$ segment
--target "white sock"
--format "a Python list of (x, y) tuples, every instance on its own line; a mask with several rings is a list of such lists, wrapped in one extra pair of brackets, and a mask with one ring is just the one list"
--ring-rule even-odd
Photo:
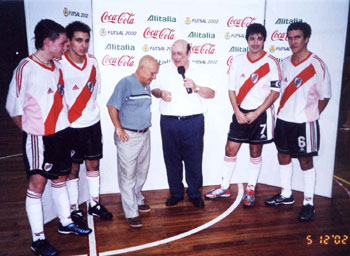
[(89, 188), (90, 198), (90, 206), (92, 207), (99, 203), (99, 196), (100, 184), (100, 180), (99, 171), (87, 171), (86, 176), (87, 174), (87, 179)]
[(311, 169), (304, 171), (302, 171), (303, 175), (304, 187), (304, 198), (303, 205), (304, 205), (308, 204), (313, 205), (313, 200), (315, 188), (316, 179), (316, 175), (315, 168), (311, 168)]
[(247, 186), (247, 189), (255, 190), (255, 187), (259, 176), (262, 163), (262, 157), (260, 156), (256, 158), (254, 158), (250, 157), (249, 170), (249, 178)]
[(228, 189), (230, 186), (232, 176), (235, 169), (236, 165), (237, 156), (231, 157), (225, 156), (224, 159), (223, 167), (222, 176), (221, 188), (226, 189)]
[(78, 184), (79, 178), (75, 178), (77, 179), (67, 180), (66, 183), (67, 189), (69, 197), (70, 205), (70, 210), (72, 211), (77, 210), (79, 209), (78, 196), (79, 198)]
[(292, 179), (293, 167), (292, 162), (286, 165), (278, 165), (280, 166), (280, 170), (281, 186), (282, 190), (281, 195), (287, 198), (289, 198), (292, 194)]
[(51, 180), (52, 195), (53, 201), (56, 207), (58, 214), (59, 219), (62, 225), (66, 226), (72, 223), (71, 216), (70, 218), (70, 213), (69, 200), (66, 186), (66, 182), (53, 183)]
[(42, 194), (33, 192), (34, 191), (27, 190), (25, 207), (26, 205), (26, 211), (31, 229), (32, 230), (33, 242), (34, 242), (40, 239), (45, 239), (44, 231), (43, 218), (42, 205), (41, 200)]

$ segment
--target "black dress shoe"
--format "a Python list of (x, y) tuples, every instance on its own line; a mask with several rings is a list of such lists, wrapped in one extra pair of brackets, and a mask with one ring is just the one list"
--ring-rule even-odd
[(171, 196), (171, 197), (168, 198), (165, 204), (167, 206), (172, 206), (177, 204), (178, 202), (183, 200), (185, 198), (181, 197), (180, 198)]
[(203, 199), (201, 197), (197, 197), (195, 198), (191, 198), (190, 200), (195, 207), (198, 208), (204, 208), (205, 205)]
[(312, 218), (315, 212), (314, 206), (309, 204), (302, 206), (302, 208), (299, 215), (299, 221), (305, 222), (306, 221), (311, 221)]

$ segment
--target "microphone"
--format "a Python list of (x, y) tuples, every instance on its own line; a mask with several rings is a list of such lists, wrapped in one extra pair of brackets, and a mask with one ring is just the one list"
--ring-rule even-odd
[[(185, 79), (185, 70), (184, 66), (179, 66), (177, 69), (179, 74), (182, 75), (183, 79)], [(188, 94), (192, 93), (192, 89), (190, 88), (186, 88), (186, 90)]]

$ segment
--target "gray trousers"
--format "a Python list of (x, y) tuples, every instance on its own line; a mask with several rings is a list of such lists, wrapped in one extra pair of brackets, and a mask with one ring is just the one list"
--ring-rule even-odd
[(133, 218), (139, 216), (138, 205), (144, 204), (144, 197), (141, 192), (141, 190), (146, 180), (149, 168), (150, 158), (150, 129), (146, 133), (138, 133), (130, 131), (126, 131), (129, 136), (129, 140), (126, 142), (118, 141), (116, 134), (115, 135), (115, 141), (117, 148), (117, 157), (118, 179), (124, 213), (126, 218)]

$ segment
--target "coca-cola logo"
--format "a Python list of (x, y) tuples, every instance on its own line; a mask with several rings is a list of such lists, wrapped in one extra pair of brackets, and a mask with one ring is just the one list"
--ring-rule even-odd
[(231, 55), (227, 60), (227, 66), (230, 66), (232, 64), (233, 56)]
[(215, 52), (215, 44), (208, 43), (204, 43), (206, 44), (196, 46), (192, 46), (191, 49), (192, 53), (197, 54), (214, 54)]
[(280, 32), (277, 30), (276, 30), (272, 33), (271, 38), (271, 40), (274, 41), (286, 41), (288, 40), (287, 35), (287, 33), (285, 32)]
[(120, 13), (122, 14), (109, 14), (107, 10), (106, 12), (103, 13), (101, 17), (101, 22), (104, 23), (124, 24), (134, 24), (134, 18), (135, 14), (134, 13), (124, 12)]
[(107, 55), (105, 55), (102, 60), (102, 65), (107, 66), (130, 66), (128, 67), (134, 66), (134, 56), (124, 55), (120, 57), (114, 57)]
[(164, 28), (160, 30), (153, 30), (149, 27), (147, 28), (146, 28), (143, 34), (144, 39), (145, 38), (162, 39), (169, 40), (173, 40), (175, 35), (175, 29), (168, 28)]
[(257, 19), (254, 17), (246, 17), (242, 19), (235, 19), (234, 16), (232, 16), (228, 19), (227, 24), (227, 26), (230, 27), (247, 27), (255, 21)]

